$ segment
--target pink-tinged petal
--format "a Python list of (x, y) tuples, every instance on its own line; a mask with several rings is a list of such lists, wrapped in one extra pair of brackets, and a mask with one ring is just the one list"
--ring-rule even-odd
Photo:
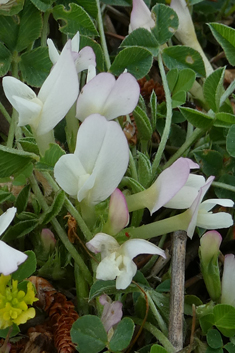
[(52, 69), (49, 75), (43, 84), (39, 92), (38, 97), (43, 103), (43, 109), (41, 115), (40, 122), (38, 126), (37, 133), (39, 135), (45, 134), (54, 128), (63, 118), (74, 103), (78, 96), (79, 86), (78, 79), (71, 51), (71, 43), (69, 40), (63, 49), (57, 62)]
[(157, 246), (143, 239), (131, 239), (122, 244), (121, 246), (121, 250), (120, 250), (123, 254), (131, 259), (135, 257), (140, 254), (152, 254), (159, 255), (165, 258), (165, 254), (164, 250), (163, 250)]
[(108, 73), (100, 73), (87, 83), (82, 89), (77, 101), (76, 112), (76, 116), (80, 121), (84, 121), (85, 118), (92, 114), (98, 113), (102, 115), (103, 107), (107, 98), (109, 94), (116, 82), (115, 78), (112, 74)]
[(233, 220), (232, 216), (228, 213), (224, 212), (213, 213), (209, 212), (201, 212), (199, 208), (196, 226), (206, 229), (218, 229), (227, 228), (233, 225)]
[(2, 273), (6, 276), (12, 273), (17, 270), (18, 266), (22, 263), (27, 259), (27, 255), (11, 247), (2, 241), (0, 241), (0, 273)]
[(230, 305), (235, 306), (235, 258), (233, 254), (227, 254), (226, 256), (225, 254), (224, 267), (222, 281), (222, 290), (221, 303)]
[(106, 100), (101, 114), (103, 115), (109, 120), (115, 119), (119, 116), (128, 114), (132, 112), (135, 108), (138, 102), (140, 92), (140, 88), (138, 83), (136, 79), (130, 73), (124, 73), (119, 76), (114, 85), (109, 95)]
[(210, 211), (211, 209), (217, 205), (219, 205), (225, 207), (233, 207), (234, 203), (232, 200), (228, 199), (210, 199), (203, 201), (201, 204), (200, 209), (207, 210), (205, 211)]
[(121, 74), (116, 81), (113, 75), (109, 73), (100, 73), (86, 84), (83, 88), (77, 102), (77, 110), (76, 117), (82, 121), (88, 116), (95, 113), (98, 113), (106, 117), (106, 119), (111, 120), (117, 118), (118, 116), (127, 114), (133, 111), (138, 102), (140, 90), (139, 86), (135, 78), (131, 74), (127, 73)]
[(36, 95), (32, 89), (25, 84), (19, 80), (13, 77), (8, 76), (3, 78), (2, 83), (4, 92), (7, 98), (13, 107), (17, 110), (17, 109), (15, 105), (16, 104), (15, 99), (12, 97), (15, 96), (28, 100), (30, 100), (36, 98)]
[(48, 37), (47, 41), (49, 56), (52, 63), (54, 64), (58, 61), (59, 57), (59, 53), (55, 46), (53, 41), (49, 38)]
[(119, 289), (126, 289), (130, 284), (137, 271), (137, 267), (135, 263), (128, 257), (123, 256), (122, 260), (123, 262), (123, 266), (121, 272), (117, 277), (116, 282), (116, 288)]
[(222, 237), (219, 232), (218, 232), (214, 230), (206, 232), (201, 238), (200, 241), (200, 248), (201, 260), (205, 262), (209, 262), (214, 256), (218, 256), (218, 254), (221, 242), (222, 242)]
[(52, 232), (49, 228), (43, 228), (41, 232), (40, 237), (41, 240), (45, 251), (48, 252), (54, 249), (55, 248), (56, 240), (53, 233)]
[(152, 200), (150, 199), (152, 203), (152, 207), (148, 207), (152, 214), (163, 206), (173, 198), (185, 184), (187, 182), (190, 170), (188, 160), (183, 158), (179, 158), (179, 159), (161, 173), (153, 185), (149, 189), (150, 193), (149, 197), (152, 193)]
[(87, 241), (86, 245), (88, 249), (96, 254), (100, 252), (101, 252), (103, 258), (109, 255), (119, 249), (119, 245), (115, 238), (107, 234), (103, 233), (97, 233), (88, 243)]
[(79, 73), (84, 70), (88, 69), (88, 68), (90, 65), (94, 67), (96, 67), (96, 57), (94, 52), (92, 48), (88, 46), (85, 47), (79, 51), (78, 56), (75, 62), (75, 65), (77, 73)]
[(30, 100), (16, 96), (12, 96), (15, 102), (14, 106), (18, 113), (19, 114), (18, 119), (18, 125), (20, 126), (24, 126), (28, 124), (34, 128), (35, 129), (36, 129), (40, 120), (40, 115), (43, 107), (42, 103), (39, 99), (35, 98), (32, 100)]
[(107, 333), (110, 330), (112, 326), (116, 325), (121, 319), (123, 315), (122, 308), (122, 303), (118, 301), (116, 301), (112, 302), (110, 298), (105, 294), (103, 294), (99, 299), (100, 302), (104, 307), (101, 318), (101, 320)]
[(187, 229), (187, 234), (191, 239), (193, 235), (195, 228), (197, 224), (197, 219), (200, 205), (203, 198), (206, 193), (211, 185), (214, 179), (214, 177), (212, 176), (208, 178), (205, 185), (199, 190), (198, 195), (192, 204), (188, 211), (191, 216), (191, 220)]
[(7, 228), (9, 226), (13, 219), (17, 210), (15, 207), (11, 207), (4, 213), (0, 216), (0, 235), (2, 235)]
[(115, 122), (109, 122), (103, 117), (96, 114), (88, 117), (81, 126), (78, 133), (77, 142), (75, 153), (79, 158), (84, 168), (88, 174), (95, 174), (95, 183), (89, 194), (89, 199), (90, 203), (96, 204), (108, 198), (119, 184), (127, 168), (129, 160), (129, 148), (124, 134), (119, 125)]
[(133, 7), (130, 18), (129, 33), (130, 33), (134, 30), (141, 27), (144, 28), (148, 29), (150, 31), (151, 28), (155, 26), (155, 22), (151, 16), (151, 13), (149, 9), (143, 0), (133, 0)]
[(79, 159), (73, 154), (68, 154), (61, 157), (60, 158), (55, 165), (54, 170), (54, 175), (55, 179), (60, 186), (65, 192), (74, 197), (76, 197), (78, 192), (79, 181), (79, 177), (85, 175), (86, 173)]
[(114, 235), (116, 234), (124, 228), (126, 227), (129, 222), (129, 214), (127, 205), (125, 197), (122, 192), (118, 189), (115, 189), (110, 198), (109, 209), (108, 219), (107, 223), (108, 231), (109, 234)]
[(179, 191), (169, 202), (164, 205), (164, 207), (176, 209), (185, 209), (190, 207), (197, 196), (198, 194), (199, 189), (205, 184), (205, 177), (201, 176), (190, 174), (188, 179), (186, 183)]

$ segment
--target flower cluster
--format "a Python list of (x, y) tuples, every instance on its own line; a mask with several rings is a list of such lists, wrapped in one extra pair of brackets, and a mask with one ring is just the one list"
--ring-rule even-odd
[(34, 302), (38, 300), (35, 296), (33, 285), (30, 281), (27, 284), (27, 291), (19, 290), (18, 287), (18, 280), (11, 280), (11, 275), (5, 276), (1, 273), (0, 280), (0, 330), (10, 326), (14, 323), (18, 325), (26, 322), (35, 316), (35, 309), (31, 307), (29, 308), (28, 306), (33, 304)]

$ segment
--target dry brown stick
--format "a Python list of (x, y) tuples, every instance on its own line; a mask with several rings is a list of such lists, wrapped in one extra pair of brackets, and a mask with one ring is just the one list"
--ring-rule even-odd
[(186, 247), (187, 235), (185, 231), (177, 231), (173, 233), (173, 248), (172, 255), (171, 278), (171, 283), (170, 306), (169, 334), (169, 339), (172, 344), (176, 350), (176, 352), (183, 348), (183, 323), (184, 301), (184, 293), (185, 271), (185, 259)]

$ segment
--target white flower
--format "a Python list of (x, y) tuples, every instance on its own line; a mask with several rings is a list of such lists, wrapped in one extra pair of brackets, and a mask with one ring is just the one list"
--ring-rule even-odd
[(150, 31), (150, 29), (154, 27), (155, 26), (155, 22), (151, 16), (151, 13), (149, 9), (143, 0), (133, 0), (133, 6), (130, 18), (129, 33), (138, 28), (144, 28)]
[(224, 267), (222, 281), (222, 290), (221, 303), (231, 305), (235, 307), (235, 258), (233, 254), (228, 254), (226, 255), (225, 256), (224, 263)]
[(98, 114), (93, 114), (85, 119), (78, 131), (76, 147), (74, 154), (68, 154), (61, 157), (56, 164), (54, 170), (55, 179), (64, 191), (76, 198), (80, 202), (85, 199), (88, 204), (94, 205), (108, 198), (116, 188), (120, 182), (127, 168), (129, 159), (129, 150), (126, 138), (119, 125), (115, 121), (109, 122), (102, 116)]
[[(27, 259), (27, 255), (11, 247), (2, 241), (0, 239), (0, 273), (2, 273), (6, 276), (17, 270), (18, 266), (22, 263)], [(16, 207), (13, 207), (8, 209), (5, 213), (0, 216), (0, 234), (1, 236), (13, 219), (15, 215), (16, 211)]]
[(232, 217), (229, 213), (223, 212), (213, 213), (209, 211), (218, 204), (224, 207), (233, 207), (233, 201), (229, 199), (209, 199), (203, 202), (202, 201), (203, 198), (210, 186), (214, 179), (214, 176), (210, 176), (204, 186), (201, 187), (197, 196), (191, 206), (184, 214), (191, 218), (187, 230), (187, 234), (191, 239), (192, 237), (196, 226), (206, 229), (218, 229), (225, 228), (229, 227), (233, 225), (233, 221)]
[(97, 279), (106, 280), (114, 280), (116, 277), (116, 289), (124, 289), (128, 287), (137, 271), (137, 265), (131, 260), (135, 257), (140, 254), (151, 254), (160, 255), (165, 258), (165, 254), (164, 251), (155, 245), (145, 240), (141, 239), (130, 239), (120, 246), (116, 240), (111, 236), (104, 233), (97, 233), (93, 239), (86, 244), (89, 250), (95, 253), (101, 252), (101, 259), (102, 259), (97, 268), (96, 277)]
[(111, 120), (123, 115), (131, 113), (137, 105), (140, 91), (139, 85), (136, 79), (130, 73), (124, 73), (119, 76), (117, 80), (115, 78), (111, 73), (100, 73), (88, 82), (82, 89), (77, 101), (76, 116), (80, 121), (84, 121), (86, 117), (92, 114), (98, 113), (106, 117), (107, 120)]
[[(90, 66), (94, 68), (96, 67), (96, 59), (95, 54), (92, 48), (88, 46), (87, 46), (83, 48), (79, 51), (80, 39), (80, 35), (78, 31), (75, 36), (72, 38), (71, 43), (71, 48), (76, 69), (77, 73), (79, 73), (84, 70), (88, 69), (89, 67)], [(51, 39), (47, 39), (50, 60), (52, 61), (53, 65), (54, 64), (58, 61), (60, 55)]]
[(19, 126), (23, 126), (29, 124), (37, 135), (42, 135), (47, 133), (55, 127), (63, 118), (74, 103), (78, 95), (78, 80), (71, 50), (71, 41), (68, 41), (61, 54), (58, 61), (43, 84), (37, 96), (33, 90), (25, 84), (13, 77), (3, 77), (3, 88), (6, 96), (12, 105), (19, 113)]

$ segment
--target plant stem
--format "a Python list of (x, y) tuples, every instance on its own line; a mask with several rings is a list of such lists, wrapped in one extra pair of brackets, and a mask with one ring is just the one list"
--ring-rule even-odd
[[(79, 267), (79, 268), (83, 274), (84, 278), (86, 278), (87, 282), (91, 285), (93, 281), (92, 282), (92, 277), (89, 270), (88, 269), (83, 260), (75, 248), (71, 243), (68, 238), (66, 233), (59, 223), (57, 219), (53, 218), (51, 222), (60, 239), (66, 248), (73, 258), (75, 262)], [(48, 206), (42, 194), (40, 189), (34, 176), (32, 176), (29, 178), (31, 185), (32, 189), (40, 205), (44, 212), (46, 212), (48, 208)]]
[(163, 86), (165, 92), (166, 104), (167, 111), (164, 130), (162, 136), (157, 152), (152, 165), (152, 171), (153, 177), (155, 180), (157, 171), (159, 165), (169, 136), (171, 124), (172, 116), (172, 109), (171, 94), (169, 89), (165, 72), (162, 60), (161, 53), (159, 53), (158, 56), (158, 62), (159, 68), (161, 75)]
[(151, 297), (147, 291), (146, 294), (148, 298), (149, 307), (151, 308), (153, 314), (156, 319), (161, 330), (164, 335), (167, 335), (168, 333), (167, 327), (164, 321), (158, 311)]
[(48, 22), (51, 11), (52, 10), (46, 10), (48, 11), (44, 12), (43, 17), (43, 25), (41, 33), (41, 46), (44, 47), (47, 45), (47, 41), (48, 27)]
[(4, 116), (8, 122), (9, 123), (11, 123), (11, 118), (7, 111), (1, 102), (0, 103), (0, 110), (1, 112)]
[(98, 12), (97, 19), (99, 32), (101, 41), (101, 45), (104, 53), (104, 56), (106, 64), (107, 69), (108, 71), (111, 65), (106, 41), (104, 31), (102, 17), (100, 6), (100, 1), (98, 0), (96, 0), (96, 3)]
[(228, 190), (234, 192), (235, 192), (235, 186), (234, 186), (220, 182), (214, 182), (211, 184), (215, 187), (222, 188), (226, 190)]

